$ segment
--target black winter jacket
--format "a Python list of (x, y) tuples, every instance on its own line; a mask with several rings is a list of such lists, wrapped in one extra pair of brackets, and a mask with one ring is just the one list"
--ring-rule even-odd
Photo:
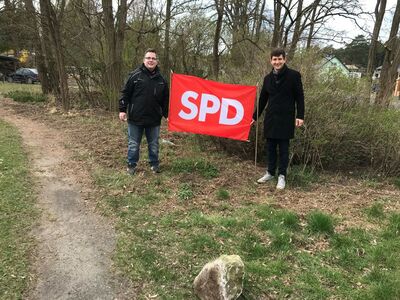
[(277, 76), (271, 71), (268, 75), (265, 76), (262, 89), (259, 96), (258, 115), (255, 111), (252, 119), (257, 120), (264, 110), (265, 106), (267, 106), (264, 120), (264, 135), (266, 138), (283, 139), (290, 139), (294, 137), (295, 122), (295, 118), (304, 120), (304, 93), (300, 73), (285, 66), (284, 66)]
[(138, 125), (151, 127), (160, 125), (162, 116), (168, 118), (169, 91), (168, 84), (161, 74), (158, 67), (158, 65), (152, 73), (143, 65), (130, 73), (129, 77), (121, 93), (121, 97), (119, 101), (119, 111), (127, 113), (128, 122)]

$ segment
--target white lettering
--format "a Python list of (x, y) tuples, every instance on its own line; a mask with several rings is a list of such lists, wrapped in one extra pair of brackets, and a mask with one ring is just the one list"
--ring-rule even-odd
[[(243, 118), (244, 114), (244, 109), (241, 103), (235, 99), (223, 98), (222, 99), (221, 111), (220, 116), (219, 123), (225, 125), (235, 125), (241, 122)], [(228, 118), (228, 116), (229, 106), (234, 107), (236, 111), (236, 115), (232, 118)]]
[(198, 95), (199, 94), (193, 91), (187, 91), (182, 95), (181, 102), (182, 100), (182, 105), (189, 109), (190, 109), (190, 113), (186, 113), (182, 110), (180, 111), (178, 115), (183, 119), (187, 120), (191, 120), (195, 118), (196, 117), (198, 113), (198, 110), (197, 105), (189, 101), (189, 98), (193, 98), (195, 100), (197, 99)]
[[(191, 111), (188, 113), (182, 110), (178, 113), (179, 117), (185, 120), (192, 120), (198, 117), (198, 121), (205, 122), (208, 114), (217, 114), (220, 110), (219, 124), (228, 125), (235, 125), (241, 122), (243, 118), (244, 114), (244, 110), (243, 106), (239, 101), (235, 99), (224, 98), (223, 97), (221, 101), (217, 96), (210, 94), (205, 93), (201, 95), (199, 108), (197, 103), (193, 103), (198, 101), (199, 94), (193, 91), (187, 91), (182, 94), (181, 101), (182, 105)], [(229, 110), (230, 108), (235, 110), (235, 115), (232, 117), (228, 117)]]
[[(204, 122), (205, 122), (206, 116), (208, 114), (213, 114), (219, 111), (220, 107), (220, 103), (219, 98), (211, 94), (202, 94), (200, 106), (199, 121)], [(209, 101), (210, 103), (211, 101), (212, 105), (213, 106), (208, 106)]]

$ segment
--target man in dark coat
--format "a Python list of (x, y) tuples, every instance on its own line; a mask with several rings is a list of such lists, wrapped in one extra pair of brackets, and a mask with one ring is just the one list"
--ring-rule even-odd
[(159, 164), (159, 138), (161, 119), (163, 117), (168, 118), (169, 89), (167, 82), (160, 73), (155, 49), (148, 49), (145, 53), (143, 64), (130, 74), (121, 93), (121, 97), (119, 101), (119, 117), (121, 121), (128, 121), (128, 173), (132, 175), (135, 173), (136, 167), (139, 160), (139, 153), (142, 136), (144, 131), (148, 143), (149, 161), (152, 171), (156, 173), (160, 173)]
[(262, 89), (260, 94), (258, 107), (253, 116), (253, 120), (257, 120), (266, 106), (264, 122), (264, 135), (266, 139), (266, 150), (268, 158), (268, 163), (267, 170), (264, 176), (257, 180), (258, 183), (264, 183), (274, 178), (277, 166), (277, 148), (279, 148), (279, 159), (278, 180), (277, 189), (284, 189), (286, 184), (286, 173), (289, 161), (289, 142), (294, 136), (295, 127), (299, 127), (303, 125), (304, 121), (304, 96), (302, 83), (300, 73), (287, 67), (286, 62), (286, 55), (284, 49), (276, 49), (271, 52), (271, 64), (273, 69), (269, 74), (265, 76)]

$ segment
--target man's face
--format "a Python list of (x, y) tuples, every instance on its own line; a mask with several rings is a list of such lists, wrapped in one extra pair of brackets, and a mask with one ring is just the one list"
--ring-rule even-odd
[(282, 56), (284, 55), (279, 55), (281, 56), (273, 56), (271, 59), (271, 64), (276, 71), (277, 71), (281, 70), (286, 61), (286, 59)]
[(153, 71), (156, 67), (158, 63), (156, 53), (152, 52), (147, 52), (145, 55), (144, 59), (143, 61), (145, 66), (149, 71)]

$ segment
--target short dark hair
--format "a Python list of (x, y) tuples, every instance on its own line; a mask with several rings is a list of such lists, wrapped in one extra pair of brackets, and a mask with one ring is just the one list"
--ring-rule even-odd
[(153, 48), (149, 48), (145, 50), (147, 51), (144, 52), (144, 57), (146, 54), (146, 53), (150, 52), (156, 54), (157, 56), (157, 53), (155, 49)]
[(282, 55), (284, 59), (286, 57), (286, 53), (284, 49), (280, 48), (276, 48), (271, 51), (270, 57), (272, 60), (272, 57), (278, 57)]

